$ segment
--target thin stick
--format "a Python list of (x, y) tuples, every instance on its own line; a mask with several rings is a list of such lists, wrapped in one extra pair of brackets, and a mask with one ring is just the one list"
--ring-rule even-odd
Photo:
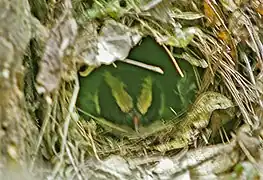
[(97, 160), (101, 162), (101, 160), (98, 155), (97, 152), (96, 146), (93, 139), (91, 132), (91, 131), (89, 128), (88, 135), (89, 139), (90, 139), (93, 151)]
[[(68, 130), (70, 122), (71, 118), (70, 120), (72, 113), (73, 113), (77, 98), (80, 86), (79, 88), (79, 82), (77, 77), (76, 77), (75, 81), (76, 85), (75, 83), (73, 94), (71, 99), (70, 102), (68, 110), (68, 113), (65, 119), (64, 127), (63, 128), (63, 132), (62, 141), (61, 150), (62, 154), (64, 154), (64, 152), (66, 144), (68, 132)], [(63, 156), (63, 155), (61, 155), (61, 159)]]
[(112, 64), (114, 68), (117, 68), (117, 65), (113, 62)]
[[(37, 156), (39, 150), (42, 142), (43, 140), (44, 135), (47, 125), (48, 125), (51, 114), (51, 109), (52, 111), (51, 105), (52, 103), (48, 103), (47, 110), (47, 112), (46, 112), (43, 125), (41, 126), (40, 135), (39, 135), (37, 144), (34, 154), (31, 164), (30, 169), (30, 170), (32, 173), (35, 166), (35, 163)], [(47, 99), (51, 98), (49, 97), (49, 96), (45, 98)], [(48, 101), (50, 102), (50, 100), (46, 100)]]
[(83, 180), (83, 177), (80, 172), (80, 168), (79, 170), (78, 168), (73, 157), (68, 145), (66, 145), (66, 151), (68, 155), (70, 161), (72, 165), (79, 180)]
[(251, 154), (244, 144), (240, 139), (238, 142), (238, 143), (241, 149), (244, 153), (248, 159), (254, 166), (258, 171), (258, 172), (262, 172), (260, 167), (255, 159)]
[(149, 70), (162, 74), (164, 74), (164, 71), (159, 67), (147, 64), (137, 61), (130, 59), (124, 59), (126, 60), (122, 60), (122, 62), (125, 62), (129, 64), (144, 68), (145, 69)]
[(79, 81), (77, 75), (75, 78), (75, 84), (73, 92), (68, 109), (68, 113), (65, 119), (64, 125), (63, 128), (63, 134), (61, 134), (62, 142), (61, 146), (60, 157), (59, 156), (60, 161), (56, 164), (55, 168), (52, 173), (51, 178), (53, 180), (61, 168), (61, 167), (63, 163), (63, 159), (65, 152), (65, 151), (67, 144), (68, 130), (70, 123), (72, 113), (73, 113), (77, 98), (79, 90)]
[(176, 115), (177, 115), (177, 112), (171, 107), (169, 107), (172, 112)]
[(165, 45), (162, 45), (171, 59), (173, 63), (175, 66), (175, 67), (182, 78), (183, 76), (184, 78), (184, 75), (179, 66), (175, 59), (169, 50)]

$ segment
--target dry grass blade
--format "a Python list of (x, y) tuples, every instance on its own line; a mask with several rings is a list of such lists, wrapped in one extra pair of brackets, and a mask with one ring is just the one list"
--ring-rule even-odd
[[(254, 133), (248, 132), (249, 136), (258, 139), (256, 132), (262, 132), (261, 117), (255, 118), (257, 111), (262, 112), (262, 91), (258, 90), (258, 82), (263, 76), (262, 16), (261, 9), (254, 7), (259, 1), (248, 2), (228, 1), (214, 1), (210, 0), (198, 1), (190, 1), (180, 0), (174, 1), (160, 0), (144, 2), (136, 0), (118, 1), (95, 0), (93, 4), (83, 0), (73, 0), (72, 8), (70, 0), (47, 3), (47, 20), (43, 23), (50, 28), (55, 25), (51, 33), (48, 52), (42, 57), (42, 49), (32, 53), (35, 57), (34, 61), (45, 59), (40, 69), (41, 73), (44, 77), (37, 80), (50, 93), (59, 88), (55, 95), (51, 95), (50, 104), (41, 116), (41, 127), (33, 158), (30, 165), (31, 171), (35, 171), (39, 153), (52, 166), (48, 173), (51, 179), (67, 179), (68, 174), (71, 179), (87, 179), (92, 173), (96, 175), (101, 173), (108, 178), (122, 177), (118, 170), (122, 171), (125, 165), (115, 171), (101, 168), (104, 164), (104, 158), (116, 153), (127, 158), (135, 157), (136, 162), (130, 162), (135, 167), (132, 171), (131, 176), (127, 172), (124, 179), (128, 179), (137, 173), (137, 168), (143, 170), (138, 172), (143, 177), (144, 170), (149, 164), (158, 161), (158, 156), (170, 151), (167, 155), (173, 155), (178, 153), (177, 148), (201, 148), (195, 151), (186, 152), (176, 160), (178, 167), (172, 172), (166, 173), (167, 178), (172, 173), (172, 179), (182, 172), (205, 172), (203, 167), (207, 167), (217, 169), (210, 174), (225, 174), (225, 170), (219, 169), (229, 162), (229, 172), (233, 170), (236, 163), (244, 157), (254, 164), (258, 163), (256, 158), (243, 141), (235, 142), (236, 137), (229, 138), (230, 131), (235, 131), (243, 124), (249, 124)], [(140, 37), (151, 36), (163, 47), (181, 77), (188, 76), (184, 73), (183, 65), (179, 67), (178, 62), (183, 56), (174, 58), (173, 54), (194, 55), (197, 61), (201, 59), (209, 65), (201, 67), (206, 68), (200, 84), (198, 80), (199, 95), (207, 94), (213, 99), (207, 98), (198, 99), (184, 116), (177, 116), (170, 121), (166, 119), (141, 128), (139, 136), (132, 128), (112, 123), (102, 117), (95, 117), (80, 110), (78, 115), (76, 111), (76, 100), (78, 95), (79, 85), (76, 67), (82, 66), (92, 53), (98, 53), (98, 39), (103, 33), (107, 35), (109, 31), (102, 31), (109, 18), (111, 23), (125, 26), (124, 30), (115, 37), (108, 36), (107, 42), (112, 45), (111, 40), (119, 41), (117, 37), (129, 30), (135, 30)], [(234, 127), (229, 130), (228, 124), (220, 124), (219, 133), (215, 134), (217, 140), (226, 144), (207, 148), (201, 147), (211, 142), (208, 123), (210, 122), (211, 112), (216, 109), (232, 107), (231, 103), (217, 94), (229, 96), (235, 105)], [(131, 97), (125, 90), (124, 84), (116, 83), (114, 89), (115, 100), (122, 111), (128, 113), (135, 108)], [(148, 81), (145, 86), (137, 100), (137, 109), (141, 114), (145, 114), (155, 98), (148, 90), (152, 86), (152, 82)], [(77, 43), (74, 44), (74, 38), (66, 35), (76, 35), (74, 31), (63, 34), (68, 21), (64, 22), (65, 15), (63, 10), (74, 11), (74, 17), (69, 17), (78, 22)], [(163, 69), (151, 63), (147, 64), (130, 59), (125, 59), (121, 61), (162, 75), (166, 72)], [(64, 79), (64, 68), (73, 72), (75, 79)], [(88, 76), (95, 68), (90, 66), (86, 71), (78, 73), (82, 76)], [(117, 45), (114, 52), (118, 53), (118, 49), (125, 49), (122, 42)], [(88, 160), (91, 156), (98, 161), (98, 165)], [(115, 33), (117, 26), (109, 26), (109, 30)], [(158, 179), (157, 175), (148, 169), (152, 177)], [(196, 78), (199, 76), (199, 69), (195, 69)], [(91, 118), (83, 119), (82, 113)], [(174, 50), (169, 50), (166, 46), (172, 46)], [(112, 83), (115, 74), (109, 78)], [(36, 1), (30, 0), (33, 7)], [(135, 43), (128, 49), (128, 51), (137, 44)], [(46, 70), (45, 65), (49, 65), (50, 69)], [(210, 91), (219, 93), (210, 95)], [(221, 157), (223, 149), (226, 155)], [(113, 52), (108, 48), (108, 54)], [(32, 11), (39, 13), (32, 7)], [(108, 82), (109, 87), (114, 85)], [(226, 160), (233, 158), (232, 162)], [(57, 61), (51, 61), (49, 57)], [(70, 58), (76, 55), (77, 58)], [(229, 8), (231, 4), (235, 6)], [(131, 36), (126, 36), (130, 40)], [(101, 55), (98, 59), (103, 59)]]
[(76, 75), (75, 82), (76, 83), (75, 85), (71, 100), (68, 108), (68, 113), (65, 119), (63, 130), (62, 138), (61, 151), (59, 157), (60, 160), (57, 165), (52, 174), (53, 179), (54, 179), (61, 167), (64, 162), (64, 157), (65, 149), (67, 146), (67, 139), (69, 126), (71, 118), (71, 116), (74, 111), (75, 105), (76, 103), (79, 90), (79, 83), (78, 78)]
[(175, 66), (175, 67), (182, 78), (183, 76), (184, 78), (184, 75), (178, 64), (173, 56), (169, 50), (164, 44), (163, 46), (164, 48), (167, 53), (171, 59), (173, 63)]
[[(48, 106), (47, 111), (45, 116), (43, 126), (42, 124), (41, 130), (39, 135), (38, 140), (34, 154), (32, 161), (31, 160), (30, 171), (34, 172), (33, 171), (33, 167), (34, 168), (38, 152), (41, 144), (43, 140), (43, 138), (47, 125), (49, 122), (51, 114), (51, 111), (52, 109), (50, 104), (48, 104)], [(48, 96), (47, 98), (49, 98)]]
[[(237, 79), (238, 77), (238, 72), (230, 72), (234, 70), (228, 67), (230, 66), (228, 66), (222, 62), (222, 67), (220, 67), (220, 72), (223, 77), (226, 84), (227, 89), (228, 88), (240, 109), (240, 110), (242, 113), (247, 124), (251, 125), (255, 125), (254, 123), (258, 124), (256, 122), (252, 122), (252, 121), (249, 116), (249, 112), (247, 111), (245, 106), (243, 102), (244, 102), (245, 99), (242, 98), (249, 98), (251, 99), (246, 102), (252, 101), (250, 100), (255, 99), (255, 93), (254, 89), (251, 89), (247, 82), (246, 84), (245, 81), (241, 81)], [(236, 80), (239, 85), (240, 86), (241, 86), (244, 91), (244, 93), (246, 93), (246, 96), (240, 97), (239, 92), (236, 87), (235, 82), (232, 80)], [(248, 104), (245, 105), (249, 108), (250, 105)], [(248, 93), (246, 92), (249, 91), (250, 89), (250, 93)], [(242, 77), (241, 75), (240, 77)]]

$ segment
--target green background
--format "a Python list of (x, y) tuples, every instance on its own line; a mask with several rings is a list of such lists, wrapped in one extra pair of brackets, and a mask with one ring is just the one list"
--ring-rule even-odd
[[(197, 87), (196, 84), (196, 78), (194, 74), (193, 67), (187, 61), (178, 59), (176, 59), (185, 76), (183, 79), (177, 71), (166, 51), (151, 38), (148, 37), (143, 39), (141, 44), (131, 50), (128, 58), (156, 66), (160, 67), (165, 73), (161, 74), (154, 72), (119, 61), (114, 63), (118, 66), (116, 68), (112, 65), (103, 65), (95, 70), (86, 77), (80, 77), (80, 87), (81, 87), (77, 104), (79, 108), (93, 115), (102, 117), (115, 123), (124, 124), (132, 126), (131, 116), (122, 112), (115, 101), (110, 89), (103, 79), (103, 75), (105, 71), (109, 71), (114, 76), (121, 80), (127, 85), (126, 90), (133, 99), (134, 107), (136, 107), (136, 100), (141, 90), (141, 85), (145, 77), (150, 75), (153, 80), (153, 101), (145, 116), (140, 119), (142, 125), (146, 125), (156, 120), (162, 119), (167, 120), (171, 119), (176, 115), (170, 110), (170, 106), (178, 113), (185, 110), (193, 101)], [(92, 99), (92, 97), (98, 90), (100, 113), (96, 111), (96, 105)], [(162, 104), (164, 100), (164, 109)]]

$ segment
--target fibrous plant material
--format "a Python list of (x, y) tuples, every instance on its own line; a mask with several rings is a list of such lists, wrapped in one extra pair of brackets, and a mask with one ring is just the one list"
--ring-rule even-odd
[[(39, 157), (44, 157), (50, 168), (47, 173), (51, 179), (60, 178), (87, 179), (85, 177), (127, 179), (138, 174), (138, 180), (149, 177), (164, 178), (217, 178), (257, 178), (261, 176), (262, 153), (259, 149), (262, 132), (262, 60), (263, 56), (262, 45), (262, 2), (258, 0), (247, 1), (177, 0), (152, 0), (148, 1), (132, 0), (117, 0), (107, 1), (103, 0), (85, 1), (80, 0), (50, 1), (20, 1), (0, 1), (0, 43), (1, 59), (0, 64), (1, 118), (0, 122), (1, 164), (7, 159), (18, 160), (33, 152), (39, 155), (33, 157), (32, 169), (37, 169), (35, 165)], [(120, 99), (117, 88), (121, 81), (113, 88), (117, 102), (117, 107), (122, 108), (121, 112), (128, 112), (133, 115), (133, 120), (138, 120), (139, 115), (147, 114), (155, 100), (154, 90), (158, 89), (159, 101), (156, 113), (160, 114), (168, 109), (176, 115), (177, 111), (174, 107), (164, 106), (164, 97), (169, 98), (179, 96), (181, 106), (188, 107), (188, 91), (198, 88), (196, 103), (177, 121), (158, 121), (147, 127), (138, 128), (137, 132), (133, 129), (114, 124), (100, 117), (91, 116), (85, 120), (80, 116), (76, 106), (79, 88), (77, 72), (82, 65), (89, 66), (86, 74), (91, 74), (100, 64), (123, 63), (132, 65), (131, 69), (140, 68), (148, 73), (166, 74), (165, 68), (153, 63), (139, 63), (140, 59), (132, 58), (127, 59), (130, 50), (137, 45), (143, 36), (150, 36), (164, 48), (171, 61), (171, 67), (183, 77), (169, 96), (162, 95), (168, 88), (159, 87), (155, 79), (149, 80), (146, 75), (138, 85), (141, 87), (135, 97), (128, 98), (125, 87), (122, 92), (127, 99)], [(22, 58), (29, 43), (30, 58), (24, 59), (25, 65), (27, 60), (38, 61), (39, 65), (32, 74), (33, 83), (38, 82), (38, 91), (44, 93), (43, 101), (33, 98), (38, 105), (29, 108), (24, 106), (24, 95), (27, 101), (33, 97), (23, 90), (23, 83), (28, 84), (27, 80), (23, 80)], [(179, 62), (186, 60), (195, 66), (203, 67), (206, 73), (201, 77), (196, 67), (192, 67), (197, 80), (195, 85), (184, 86), (188, 81), (189, 74)], [(105, 110), (100, 101), (104, 94), (97, 90), (90, 97), (95, 112), (100, 115)], [(37, 147), (35, 145), (34, 127), (27, 112), (30, 108), (40, 130)], [(182, 151), (178, 159), (169, 158), (158, 160), (152, 155), (175, 155), (178, 148), (191, 148), (189, 152)], [(98, 163), (86, 160), (93, 156), (99, 159), (117, 153), (125, 157), (125, 159), (118, 157)], [(212, 143), (218, 134), (227, 138), (227, 143), (204, 148), (207, 144)], [(220, 114), (228, 113), (230, 107), (235, 106), (234, 115), (225, 116), (227, 123), (218, 123), (224, 118)], [(137, 157), (127, 165), (126, 158)], [(209, 127), (210, 117), (217, 122)], [(241, 124), (249, 125), (245, 132)], [(150, 164), (160, 162), (153, 169)], [(34, 46), (30, 38), (39, 45)], [(138, 109), (135, 114), (131, 109)], [(133, 167), (139, 167), (137, 172)], [(219, 130), (219, 133), (210, 132)], [(219, 111), (219, 115), (213, 114)]]

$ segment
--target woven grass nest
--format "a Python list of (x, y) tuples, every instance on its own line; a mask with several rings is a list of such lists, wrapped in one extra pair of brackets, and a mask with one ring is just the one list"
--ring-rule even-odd
[[(23, 169), (26, 178), (61, 179), (230, 179), (263, 179), (262, 138), (262, 81), (263, 40), (262, 29), (263, 1), (229, 1), (191, 0), (168, 1), (113, 0), (109, 1), (99, 0), (92, 1), (72, 0), (46, 2), (29, 0), (29, 2), (18, 8), (17, 12), (31, 8), (28, 17), (32, 33), (24, 47), (24, 57), (20, 56), (24, 69), (16, 68), (15, 73), (23, 73), (22, 79), (16, 79), (23, 84), (17, 88), (20, 93), (18, 105), (22, 106), (23, 121), (6, 118), (18, 128), (19, 135), (5, 128), (5, 122), (1, 122), (2, 131), (6, 133), (0, 139), (6, 138), (1, 148), (3, 160), (0, 176), (17, 176), (12, 169)], [(6, 109), (12, 100), (7, 100), (0, 104), (4, 112), (15, 112)], [(15, 4), (14, 0), (9, 2), (11, 8)], [(19, 142), (11, 140), (17, 135)]]

